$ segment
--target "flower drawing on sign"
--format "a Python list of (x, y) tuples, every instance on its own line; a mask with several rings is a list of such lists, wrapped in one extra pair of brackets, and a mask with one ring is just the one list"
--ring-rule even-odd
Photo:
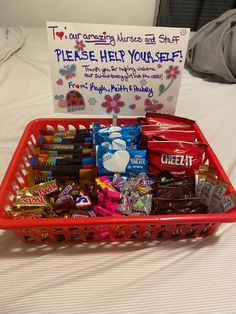
[(159, 96), (166, 92), (171, 86), (176, 78), (180, 75), (180, 71), (178, 66), (176, 66), (170, 65), (168, 69), (165, 72), (167, 81), (168, 80), (170, 80), (169, 84), (165, 86), (164, 84), (160, 84), (158, 90), (159, 88)]
[(187, 34), (187, 30), (185, 29), (181, 29), (180, 33), (183, 37), (184, 36)]
[(166, 75), (166, 79), (176, 79), (177, 77), (180, 73), (178, 66), (174, 66), (170, 65), (168, 69), (165, 72), (167, 76)]
[(172, 100), (174, 99), (173, 96), (168, 96), (167, 99), (168, 102), (174, 101)]
[(55, 95), (54, 98), (56, 100), (63, 100), (64, 99), (64, 95), (60, 94), (62, 95)]
[(56, 101), (57, 99), (58, 103), (57, 102), (58, 107), (63, 108), (67, 107), (67, 102), (64, 98), (64, 95), (55, 95), (54, 97)]
[(76, 45), (73, 47), (78, 51), (83, 51), (85, 47), (85, 45), (83, 41), (84, 40), (77, 40), (75, 41)]
[(141, 87), (142, 86), (146, 86), (147, 85), (147, 81), (144, 79), (143, 78), (140, 82)]
[(163, 104), (158, 102), (159, 101), (154, 99), (151, 101), (148, 97), (145, 101), (145, 107), (146, 105), (145, 111), (148, 112), (152, 112), (154, 113), (161, 110), (164, 106)]
[(95, 105), (96, 103), (96, 99), (94, 98), (89, 98), (88, 103), (91, 105)]
[(120, 94), (116, 94), (112, 97), (109, 95), (105, 95), (104, 97), (105, 101), (102, 103), (102, 107), (105, 107), (107, 113), (110, 113), (114, 111), (114, 113), (119, 113), (120, 111), (120, 107), (124, 107), (125, 103), (122, 101), (120, 101), (121, 96)]

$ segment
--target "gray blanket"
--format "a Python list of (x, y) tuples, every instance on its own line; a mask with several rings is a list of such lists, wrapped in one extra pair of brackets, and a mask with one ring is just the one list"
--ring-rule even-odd
[(198, 30), (189, 41), (188, 50), (186, 58), (186, 66), (203, 77), (213, 81), (229, 82), (234, 83), (236, 82), (236, 9), (227, 11), (218, 18), (208, 23)]

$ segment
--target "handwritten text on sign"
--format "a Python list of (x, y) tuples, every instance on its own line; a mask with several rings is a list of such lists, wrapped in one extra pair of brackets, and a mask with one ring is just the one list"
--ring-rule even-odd
[(146, 111), (174, 113), (181, 79), (187, 46), (189, 30), (187, 29), (106, 25), (74, 24), (50, 22), (48, 26), (48, 35), (50, 56), (51, 60), (55, 112), (72, 112), (88, 114), (95, 114), (118, 113), (122, 115), (143, 115)]

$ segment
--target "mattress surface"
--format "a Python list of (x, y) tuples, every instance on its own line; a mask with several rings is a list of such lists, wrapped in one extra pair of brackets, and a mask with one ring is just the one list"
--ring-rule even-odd
[[(236, 236), (236, 224), (225, 224), (220, 227), (215, 235), (208, 238), (183, 241), (139, 243), (87, 244), (73, 245), (69, 244), (29, 245), (22, 243), (9, 231), (0, 231), (0, 282), (1, 286), (0, 297), (0, 309), (1, 313), (118, 313), (236, 313), (236, 307), (236, 252), (235, 248)], [(61, 117), (61, 115), (53, 113), (53, 107), (46, 33), (46, 29), (26, 29), (27, 36), (25, 46), (0, 66), (0, 180), (2, 179), (21, 135), (28, 121), (41, 117)], [(236, 85), (214, 83), (195, 77), (185, 70), (183, 76), (177, 105), (176, 114), (196, 120), (219, 159), (235, 188), (236, 186), (236, 147), (235, 143), (236, 125)]]

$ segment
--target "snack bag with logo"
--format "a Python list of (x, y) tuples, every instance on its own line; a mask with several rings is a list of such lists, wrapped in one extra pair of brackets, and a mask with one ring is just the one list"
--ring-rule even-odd
[(149, 173), (158, 173), (163, 170), (166, 170), (177, 176), (185, 176), (194, 174), (194, 170), (203, 162), (205, 150), (206, 150), (207, 146), (206, 144), (197, 142), (171, 141), (149, 141), (147, 146), (149, 151), (149, 157), (148, 155), (149, 165)]

